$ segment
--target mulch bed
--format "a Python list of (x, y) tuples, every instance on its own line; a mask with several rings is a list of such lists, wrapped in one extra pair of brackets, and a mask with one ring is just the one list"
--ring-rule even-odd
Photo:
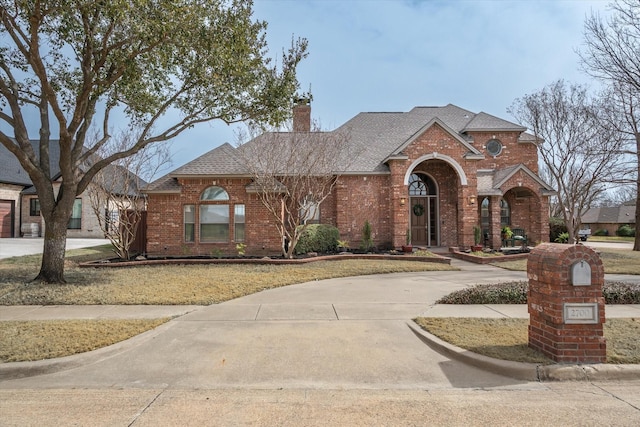
[(275, 258), (269, 257), (238, 257), (228, 258), (222, 257), (218, 258), (202, 257), (169, 257), (139, 260), (133, 260), (125, 261), (118, 259), (111, 259), (94, 261), (80, 264), (80, 268), (103, 268), (145, 266), (151, 265), (190, 264), (300, 264), (322, 261), (335, 261), (347, 259), (375, 259), (424, 262), (447, 264), (452, 263), (450, 258), (437, 255), (431, 256), (417, 256), (401, 254), (363, 254), (341, 253), (339, 254), (334, 254), (314, 256), (308, 256), (300, 258), (288, 259), (279, 257)]

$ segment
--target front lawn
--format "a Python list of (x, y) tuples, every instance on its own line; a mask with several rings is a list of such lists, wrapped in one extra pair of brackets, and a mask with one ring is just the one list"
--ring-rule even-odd
[[(520, 362), (550, 364), (555, 362), (547, 358), (543, 354), (528, 347), (528, 319), (516, 319), (442, 318), (416, 318), (416, 323), (432, 334), (458, 347), (493, 358)], [(618, 364), (640, 364), (640, 319), (608, 319), (604, 325), (604, 335), (607, 340), (607, 363)]]
[(123, 268), (79, 268), (77, 263), (109, 257), (109, 246), (70, 251), (66, 261), (66, 277), (68, 284), (54, 285), (29, 282), (37, 273), (41, 256), (18, 257), (0, 261), (0, 305), (51, 305), (96, 304), (130, 305), (134, 304), (169, 305), (205, 305), (226, 301), (267, 289), (316, 280), (352, 276), (404, 272), (456, 270), (447, 264), (410, 261), (411, 256), (396, 260), (384, 260), (348, 259), (336, 261), (321, 261), (297, 265), (264, 265), (260, 264), (244, 265), (219, 264), (197, 265), (165, 265)]
[[(640, 251), (634, 251), (623, 249), (612, 249), (596, 248), (599, 254), (603, 263), (604, 269), (606, 274), (623, 274), (640, 275)], [(527, 259), (519, 260), (499, 262), (492, 263), (491, 265), (514, 271), (526, 271), (527, 267)]]

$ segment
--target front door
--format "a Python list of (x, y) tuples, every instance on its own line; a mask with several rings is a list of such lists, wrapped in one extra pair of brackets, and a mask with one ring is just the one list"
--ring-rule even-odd
[(427, 212), (428, 201), (427, 197), (411, 197), (411, 227), (412, 243), (416, 245), (428, 245), (427, 233), (428, 221), (428, 216)]
[(409, 184), (410, 205), (409, 203), (412, 241), (412, 245), (425, 246), (439, 246), (438, 213), (438, 201), (437, 190), (434, 182), (429, 176), (418, 173), (411, 175), (411, 180)]

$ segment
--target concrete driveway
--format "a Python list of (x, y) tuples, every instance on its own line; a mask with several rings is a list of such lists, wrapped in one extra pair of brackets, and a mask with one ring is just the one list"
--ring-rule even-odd
[[(507, 272), (492, 267), (475, 266), (473, 271), (391, 274), (317, 281), (265, 291), (225, 303), (200, 308), (164, 325), (155, 331), (127, 342), (117, 354), (85, 355), (89, 358), (74, 369), (28, 378), (1, 382), (0, 388), (25, 387), (65, 388), (70, 387), (226, 388), (243, 387), (255, 389), (301, 388), (410, 389), (495, 387), (523, 385), (528, 388), (537, 386), (479, 370), (447, 358), (424, 345), (407, 326), (407, 321), (421, 314), (447, 293), (473, 283), (524, 278), (523, 272)], [(485, 277), (479, 279), (477, 271), (485, 271)]]
[[(2, 238), (0, 241), (0, 259), (26, 255), (40, 254), (43, 250), (43, 238)], [(66, 250), (97, 246), (110, 243), (108, 239), (82, 238), (67, 238)]]

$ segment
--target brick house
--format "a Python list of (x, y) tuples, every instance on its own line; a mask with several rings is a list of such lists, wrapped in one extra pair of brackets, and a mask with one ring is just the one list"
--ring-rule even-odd
[[(44, 220), (41, 215), (39, 202), (35, 187), (27, 173), (16, 158), (4, 145), (0, 144), (0, 238), (35, 237), (40, 237), (44, 235)], [(104, 233), (100, 227), (99, 220), (93, 209), (88, 192), (84, 192), (76, 198), (67, 232), (68, 238), (105, 238)], [(61, 174), (58, 166), (60, 153), (57, 141), (51, 141), (50, 148), (50, 159), (54, 190), (57, 194), (61, 181)], [(115, 181), (122, 182), (126, 179), (135, 179), (141, 182), (140, 186), (147, 185), (144, 181), (122, 167), (110, 165), (105, 169), (106, 176), (113, 176)], [(105, 205), (101, 210), (115, 224), (119, 212), (112, 206)], [(39, 141), (31, 140), (34, 152), (39, 153)], [(118, 185), (111, 186), (116, 192), (121, 189)], [(132, 185), (125, 188), (134, 188)]]
[[(534, 137), (521, 126), (484, 113), (476, 114), (451, 104), (443, 107), (417, 107), (408, 112), (388, 113), (360, 113), (332, 132), (348, 132), (347, 143), (363, 148), (347, 169), (337, 174), (337, 182), (330, 197), (320, 205), (318, 222), (335, 225), (353, 248), (359, 245), (365, 220), (372, 225), (374, 243), (379, 247), (401, 247), (410, 228), (413, 246), (436, 247), (468, 247), (474, 243), (474, 225), (484, 229), (487, 245), (496, 248), (501, 247), (501, 227), (505, 225), (526, 230), (530, 244), (548, 241), (549, 196), (555, 193), (538, 175), (538, 155)], [(147, 251), (151, 256), (222, 253), (235, 253), (236, 242), (245, 243), (247, 254), (279, 253), (281, 244), (278, 232), (269, 221), (269, 215), (252, 190), (250, 176), (238, 157), (237, 148), (225, 143), (150, 184), (146, 191), (148, 195)], [(294, 106), (293, 132), (310, 132), (310, 105), (303, 104)], [(257, 138), (249, 143), (260, 143)]]
[(581, 220), (582, 228), (590, 228), (592, 233), (601, 232), (606, 232), (606, 235), (615, 236), (619, 228), (624, 225), (628, 225), (632, 228), (635, 228), (636, 208), (636, 203), (635, 199), (617, 206), (611, 207), (604, 207), (592, 208), (588, 210), (582, 215)]

